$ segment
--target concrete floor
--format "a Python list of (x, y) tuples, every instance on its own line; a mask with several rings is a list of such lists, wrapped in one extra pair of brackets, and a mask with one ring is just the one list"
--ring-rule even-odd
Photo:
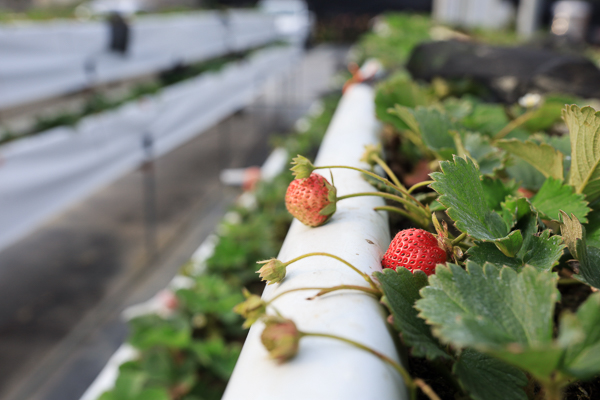
[(253, 104), (155, 162), (152, 169), (142, 168), (131, 172), (56, 216), (27, 237), (0, 253), (0, 398), (7, 400), (66, 400), (79, 398), (126, 336), (126, 326), (119, 318), (124, 307), (146, 300), (163, 288), (196, 248), (212, 231), (220, 218), (239, 193), (238, 189), (223, 187), (217, 178), (221, 169), (261, 165), (270, 151), (267, 143), (270, 135), (288, 129), (295, 119), (304, 113), (312, 101), (328, 90), (334, 72), (343, 65), (346, 48), (322, 46), (309, 51), (293, 73), (271, 84)]

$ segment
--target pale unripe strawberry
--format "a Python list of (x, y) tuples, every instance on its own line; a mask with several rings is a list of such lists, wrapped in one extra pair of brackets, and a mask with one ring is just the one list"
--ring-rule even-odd
[(336, 189), (323, 176), (313, 173), (307, 178), (293, 180), (288, 187), (285, 198), (286, 206), (289, 212), (302, 223), (308, 226), (315, 227), (324, 224), (336, 210)]
[(383, 268), (391, 268), (395, 270), (399, 267), (404, 267), (411, 271), (420, 270), (429, 275), (433, 274), (437, 264), (446, 262), (447, 258), (446, 251), (439, 247), (437, 239), (430, 233), (421, 229), (412, 228), (400, 231), (394, 238), (384, 256), (382, 262)]

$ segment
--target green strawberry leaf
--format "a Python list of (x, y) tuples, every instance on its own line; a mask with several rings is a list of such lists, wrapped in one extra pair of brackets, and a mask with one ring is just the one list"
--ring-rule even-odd
[(539, 270), (546, 271), (550, 271), (558, 262), (563, 253), (564, 247), (561, 236), (554, 236), (550, 237), (550, 230), (545, 230), (539, 237), (529, 233), (530, 241), (524, 240), (524, 244), (516, 257), (509, 257), (504, 254), (491, 243), (479, 242), (467, 251), (470, 260), (477, 263), (482, 264), (489, 262), (498, 265), (504, 265), (519, 270), (526, 265), (532, 266)]
[(523, 237), (520, 231), (518, 230), (512, 232), (504, 238), (499, 239), (494, 242), (497, 248), (505, 255), (509, 257), (515, 257), (521, 248), (523, 244)]
[(600, 288), (600, 248), (586, 245), (586, 230), (574, 215), (569, 216), (561, 210), (561, 214), (562, 220), (560, 225), (561, 231), (564, 241), (572, 255), (579, 261), (579, 273), (575, 277), (596, 288)]
[(561, 358), (562, 350), (552, 340), (554, 306), (559, 296), (556, 286), (557, 276), (549, 272), (539, 271), (532, 267), (527, 266), (519, 273), (508, 267), (500, 267), (487, 263), (483, 267), (468, 260), (466, 271), (454, 263), (447, 266), (437, 265), (436, 274), (430, 277), (428, 286), (421, 290), (422, 299), (416, 302), (416, 307), (420, 312), (420, 316), (433, 326), (433, 333), (444, 342), (460, 348), (468, 346), (488, 354), (495, 356), (526, 370), (540, 379), (546, 380), (556, 368)]
[(508, 158), (505, 170), (508, 176), (518, 182), (520, 186), (530, 190), (537, 191), (543, 184), (546, 180), (546, 177), (534, 167), (525, 161), (515, 156), (510, 155)]
[(542, 218), (557, 220), (560, 216), (559, 210), (564, 210), (568, 215), (573, 214), (581, 221), (585, 223), (588, 222), (586, 216), (590, 210), (583, 195), (574, 193), (574, 189), (571, 185), (564, 184), (559, 180), (552, 178), (548, 178), (539, 191), (531, 200), (532, 205), (540, 212)]
[(420, 141), (429, 149), (446, 158), (450, 157), (456, 150), (453, 138), (450, 131), (455, 129), (454, 123), (448, 116), (436, 108), (417, 107), (416, 109), (412, 109), (397, 105), (390, 112), (400, 118), (412, 133), (408, 138), (416, 144)]
[(510, 231), (501, 216), (488, 207), (482, 184), (479, 175), (479, 171), (472, 160), (454, 156), (454, 162), (446, 161), (440, 163), (442, 172), (432, 173), (431, 177), (435, 182), (430, 186), (441, 195), (437, 200), (448, 208), (447, 213), (455, 222), (457, 228), (462, 232), (466, 232), (475, 239), (491, 241), (506, 237)]
[(529, 140), (524, 142), (514, 139), (507, 140), (500, 140), (496, 142), (496, 146), (514, 155), (519, 157), (533, 166), (546, 177), (552, 177), (561, 181), (564, 179), (563, 174), (563, 154), (546, 143), (539, 144)]
[(585, 240), (579, 239), (576, 242), (576, 252), (579, 263), (579, 273), (586, 283), (596, 288), (600, 288), (600, 248), (589, 246), (587, 246)]
[(413, 108), (420, 105), (426, 105), (429, 101), (426, 92), (405, 73), (398, 73), (376, 86), (375, 103), (375, 107), (376, 115), (381, 121), (389, 123), (393, 125), (397, 123), (397, 117), (388, 113), (388, 109), (395, 106), (397, 104), (401, 106)]
[(495, 169), (501, 168), (503, 164), (503, 152), (499, 152), (496, 148), (491, 145), (491, 140), (487, 137), (479, 133), (467, 132), (464, 136), (463, 140), (465, 149), (478, 163), (480, 171), (483, 175), (493, 175)]
[(593, 108), (589, 107), (580, 108), (574, 104), (566, 107), (563, 111), (563, 117), (568, 127), (570, 133), (572, 153), (571, 156), (571, 169), (569, 183), (575, 187), (576, 193), (583, 193), (590, 203), (600, 198), (600, 112), (596, 112)]
[(600, 247), (600, 210), (595, 210), (587, 215), (588, 221), (585, 227), (586, 231), (586, 244), (596, 247)]
[(449, 97), (443, 101), (442, 105), (445, 111), (448, 115), (456, 120), (460, 120), (464, 118), (470, 114), (473, 110), (473, 105), (470, 101), (462, 99), (458, 99), (453, 97)]
[(503, 106), (496, 104), (491, 104), (479, 103), (474, 106), (473, 112), (461, 121), (466, 128), (472, 131), (480, 132), (488, 136), (492, 136), (497, 133), (509, 123), (509, 121), (504, 110)]
[(497, 210), (501, 210), (501, 204), (507, 196), (516, 194), (517, 187), (516, 182), (512, 180), (506, 183), (499, 179), (488, 177), (484, 177), (482, 180), (482, 184), (487, 205), (490, 209)]
[(400, 332), (403, 340), (408, 346), (412, 347), (412, 355), (418, 357), (425, 357), (429, 359), (442, 358), (446, 359), (450, 358), (438, 341), (432, 336), (430, 327), (422, 319), (417, 316), (417, 311), (414, 307), (415, 300), (420, 299), (419, 290), (427, 285), (427, 277), (422, 271), (417, 271), (413, 274), (405, 268), (399, 268), (395, 271), (391, 269), (384, 269), (382, 273), (376, 272), (375, 277), (380, 281), (384, 296), (382, 301), (389, 309), (393, 317), (393, 327)]
[(446, 149), (455, 149), (454, 141), (449, 131), (456, 129), (455, 125), (447, 115), (434, 108), (417, 107), (413, 112), (413, 114), (418, 122), (424, 143), (431, 149), (435, 151), (438, 151)]
[(589, 379), (600, 373), (600, 329), (597, 328), (600, 326), (600, 293), (594, 293), (578, 308), (576, 316), (568, 315), (563, 315), (561, 321), (561, 327), (565, 324), (566, 320), (575, 318), (582, 337), (580, 341), (574, 340), (569, 342), (563, 363), (563, 370), (570, 375), (579, 379)]
[(457, 361), (453, 367), (453, 372), (458, 378), (460, 384), (470, 395), (473, 400), (504, 400), (508, 399), (521, 400), (526, 400), (527, 398), (523, 388), (527, 383), (527, 377), (522, 371), (499, 360), (468, 348), (462, 351)]

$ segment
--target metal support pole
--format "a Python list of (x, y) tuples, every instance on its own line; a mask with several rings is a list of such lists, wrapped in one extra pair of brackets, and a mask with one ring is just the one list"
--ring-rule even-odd
[(538, 28), (542, 5), (542, 0), (521, 0), (519, 6), (517, 16), (517, 33), (524, 38), (528, 38), (532, 36)]
[(156, 178), (154, 156), (154, 141), (152, 136), (149, 132), (145, 132), (142, 138), (142, 146), (145, 158), (141, 168), (143, 175), (143, 191), (144, 205), (145, 225), (144, 229), (146, 250), (148, 260), (154, 260), (158, 254), (157, 233), (158, 224), (157, 217), (157, 204), (156, 197), (157, 193), (156, 186)]

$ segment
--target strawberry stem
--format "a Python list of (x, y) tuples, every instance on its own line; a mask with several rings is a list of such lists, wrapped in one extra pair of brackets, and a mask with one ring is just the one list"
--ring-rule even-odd
[(428, 227), (428, 223), (424, 223), (416, 217), (400, 208), (391, 206), (382, 206), (378, 207), (375, 207), (374, 210), (377, 211), (387, 211), (397, 213), (411, 220), (422, 228), (426, 229), (427, 231)]
[(410, 188), (408, 189), (408, 193), (411, 193), (418, 188), (429, 185), (430, 184), (436, 182), (432, 180), (426, 180), (428, 181), (423, 181), (418, 183), (414, 185)]
[(535, 109), (530, 111), (526, 112), (520, 116), (511, 121), (494, 136), (492, 142), (502, 139), (515, 129), (533, 117), (536, 111)]
[(467, 234), (466, 232), (463, 232), (456, 238), (451, 242), (452, 246), (459, 245), (457, 244), (461, 243), (464, 238), (466, 238)]
[(335, 165), (333, 166), (326, 166), (314, 167), (314, 169), (330, 169), (337, 168), (355, 170), (370, 176), (382, 182), (387, 186), (391, 188), (399, 191), (405, 195), (406, 197), (411, 199), (418, 204), (420, 204), (408, 191), (403, 185), (398, 186), (394, 184), (387, 179), (380, 176), (370, 171), (363, 169), (355, 167), (339, 165)]
[(429, 218), (429, 213), (424, 206), (420, 203), (415, 204), (399, 196), (388, 193), (380, 192), (363, 192), (359, 193), (349, 194), (348, 195), (337, 197), (336, 201), (338, 201), (349, 198), (365, 196), (373, 196), (382, 197), (387, 199), (396, 201), (404, 205), (407, 209), (411, 208), (415, 209), (420, 210), (425, 213), (422, 214), (428, 218)]
[(288, 266), (293, 263), (307, 257), (314, 256), (324, 256), (332, 258), (337, 260), (343, 263), (347, 266), (352, 269), (364, 278), (374, 290), (379, 290), (368, 274), (364, 273), (348, 262), (341, 258), (332, 254), (323, 252), (311, 252), (313, 253), (308, 253), (301, 256), (295, 258), (285, 263), (287, 267)]
[(327, 288), (321, 287), (308, 287), (291, 289), (277, 294), (266, 302), (266, 305), (269, 306), (274, 301), (278, 298), (286, 294), (299, 291), (310, 290), (321, 290), (314, 296), (307, 299), (312, 300), (317, 297), (339, 290), (355, 290), (364, 292), (376, 296), (377, 298), (381, 297), (381, 292), (378, 290), (362, 286), (354, 285), (340, 285), (332, 287)]
[(371, 156), (372, 160), (376, 162), (386, 173), (391, 179), (394, 183), (394, 184), (400, 188), (403, 188), (406, 193), (410, 193), (411, 192), (405, 190), (407, 189), (405, 188), (391, 169), (379, 156), (375, 154)]
[(411, 400), (416, 400), (416, 388), (418, 387), (432, 400), (440, 400), (440, 399), (430, 386), (420, 379), (413, 380), (409, 373), (398, 363), (381, 353), (369, 347), (350, 339), (345, 338), (335, 335), (322, 333), (304, 332), (300, 332), (301, 337), (317, 337), (328, 338), (341, 341), (368, 352), (385, 362), (396, 370), (403, 379), (410, 392), (410, 396)]

